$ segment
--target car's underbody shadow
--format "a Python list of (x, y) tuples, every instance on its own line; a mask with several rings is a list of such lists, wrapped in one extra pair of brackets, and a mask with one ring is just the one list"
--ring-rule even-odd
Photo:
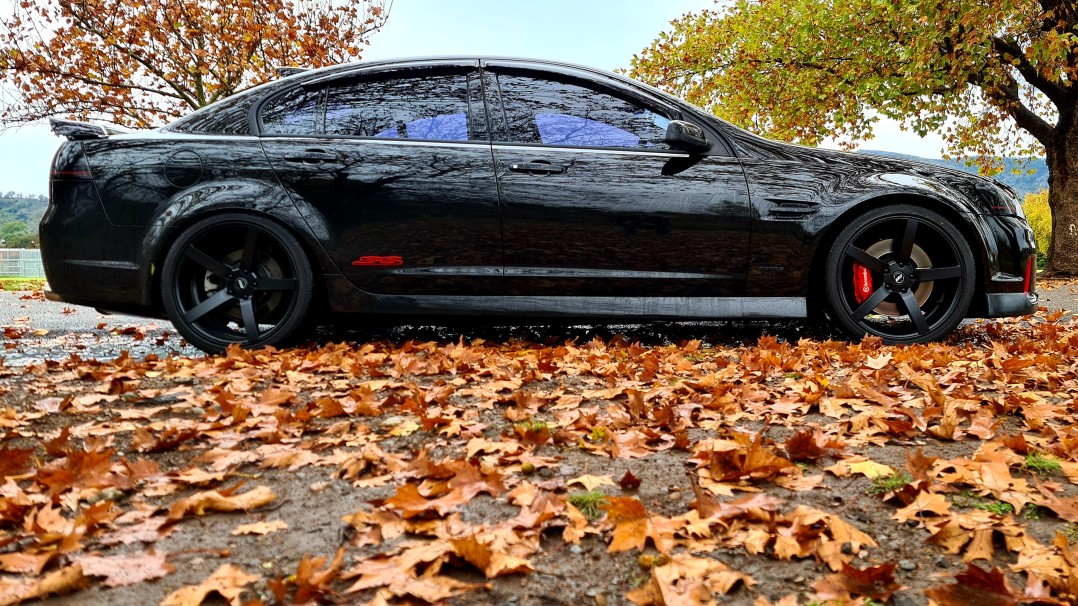
[(457, 342), (462, 339), (466, 342), (480, 339), (491, 342), (523, 341), (546, 345), (554, 345), (570, 341), (583, 344), (596, 338), (605, 341), (615, 340), (651, 346), (682, 343), (699, 339), (704, 346), (732, 347), (755, 344), (761, 337), (771, 336), (780, 341), (797, 343), (800, 339), (824, 340), (844, 338), (843, 334), (823, 322), (813, 322), (806, 320), (766, 321), (701, 321), (681, 322), (659, 321), (634, 323), (618, 322), (604, 323), (583, 319), (560, 319), (556, 323), (546, 319), (527, 320), (511, 324), (489, 320), (450, 318), (432, 318), (418, 323), (415, 317), (398, 321), (386, 318), (347, 321), (315, 330), (315, 342), (319, 344), (342, 341), (355, 342), (388, 341), (397, 344), (409, 341)]

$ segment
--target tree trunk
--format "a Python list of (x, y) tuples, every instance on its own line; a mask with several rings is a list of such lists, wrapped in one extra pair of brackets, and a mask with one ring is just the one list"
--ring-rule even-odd
[(1078, 120), (1065, 116), (1057, 123), (1055, 140), (1051, 146), (1047, 146), (1046, 160), (1049, 171), (1049, 203), (1052, 220), (1052, 238), (1047, 257), (1046, 276), (1078, 276)]

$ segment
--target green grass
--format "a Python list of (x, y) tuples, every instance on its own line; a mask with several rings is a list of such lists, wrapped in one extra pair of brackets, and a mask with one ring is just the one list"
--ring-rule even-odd
[(529, 419), (516, 422), (515, 426), (520, 428), (524, 431), (540, 432), (549, 428), (547, 422), (542, 420)]
[(587, 518), (593, 520), (600, 518), (603, 514), (602, 507), (608, 504), (609, 500), (606, 495), (596, 490), (572, 493), (568, 495), (568, 502), (577, 508)]
[(608, 432), (604, 426), (595, 426), (591, 431), (589, 437), (591, 441), (597, 443), (606, 441), (608, 437)]
[(869, 490), (870, 494), (878, 495), (900, 490), (912, 482), (912, 477), (905, 471), (900, 474), (894, 474), (887, 476), (878, 477), (872, 480), (872, 486)]
[(1073, 522), (1069, 522), (1064, 525), (1061, 531), (1060, 531), (1067, 540), (1069, 544), (1073, 544), (1078, 543), (1078, 524)]
[(44, 278), (10, 277), (0, 277), (0, 290), (15, 291), (39, 290), (44, 287), (46, 282)]
[(1042, 511), (1040, 507), (1035, 504), (1030, 502), (1025, 504), (1020, 514), (1023, 519), (1031, 521), (1042, 519)]
[(981, 510), (989, 512), (1001, 516), (1015, 513), (1014, 507), (1008, 503), (1000, 501), (982, 501), (972, 504), (972, 507)]
[(1038, 452), (1031, 452), (1027, 454), (1024, 466), (1026, 469), (1038, 475), (1050, 475), (1058, 473), (1062, 471), (1061, 465), (1056, 459), (1048, 455), (1044, 455)]

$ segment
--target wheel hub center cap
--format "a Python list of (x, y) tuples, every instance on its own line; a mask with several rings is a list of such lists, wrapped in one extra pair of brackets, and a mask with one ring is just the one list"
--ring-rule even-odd
[(889, 289), (900, 292), (904, 292), (908, 290), (912, 287), (914, 282), (913, 273), (913, 268), (903, 263), (891, 263), (888, 268), (887, 275), (887, 285)]
[(249, 297), (254, 293), (257, 287), (257, 276), (249, 272), (241, 271), (236, 271), (229, 276), (227, 284), (228, 292), (232, 295), (238, 297)]

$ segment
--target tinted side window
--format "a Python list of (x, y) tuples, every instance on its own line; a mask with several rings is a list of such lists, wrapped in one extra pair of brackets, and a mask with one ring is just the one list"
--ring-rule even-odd
[(346, 86), (330, 87), (327, 92), (325, 119), (326, 134), (363, 137), (425, 139), (460, 141), (469, 139), (468, 125), (469, 97), (467, 77), (463, 75), (436, 75), (432, 76), (355, 82)]
[(639, 148), (661, 150), (670, 148), (664, 142), (666, 128), (670, 118), (642, 104), (574, 83), (519, 75), (499, 74), (498, 81), (508, 132), (508, 139), (513, 142), (582, 147), (604, 147)]
[(268, 101), (261, 111), (262, 133), (284, 135), (314, 135), (323, 133), (321, 105), (323, 92), (318, 90), (309, 90), (299, 87), (290, 90)]
[(249, 94), (236, 96), (214, 104), (188, 115), (173, 123), (170, 128), (175, 131), (188, 133), (238, 135), (250, 135), (248, 112), (256, 96)]

